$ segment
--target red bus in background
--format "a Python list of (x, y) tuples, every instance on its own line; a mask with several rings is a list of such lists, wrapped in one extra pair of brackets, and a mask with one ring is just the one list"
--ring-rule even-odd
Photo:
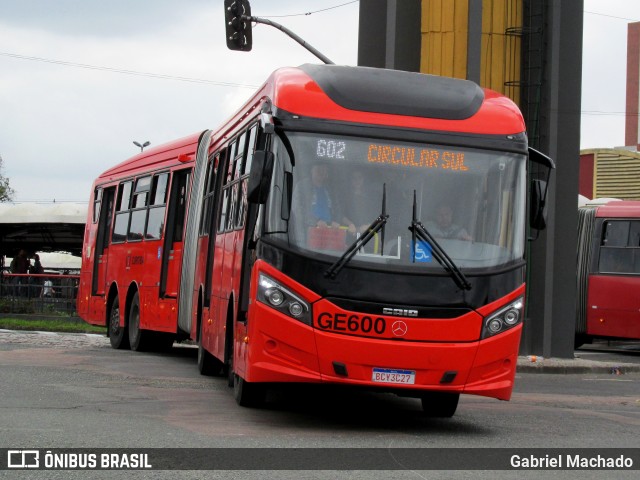
[(528, 161), (546, 174), (554, 163), (528, 147), (522, 115), (511, 100), (466, 81), (391, 70), (309, 64), (277, 70), (246, 104), (217, 131), (208, 131), (140, 154), (101, 175), (94, 184), (85, 238), (78, 310), (89, 323), (107, 325), (113, 347), (140, 350), (188, 337), (198, 343), (198, 367), (203, 374), (228, 373), (238, 404), (248, 406), (262, 403), (268, 384), (287, 382), (349, 384), (419, 397), (428, 415), (448, 417), (454, 415), (461, 392), (507, 400), (511, 397), (523, 319), (526, 223), (543, 229), (544, 180), (527, 181)]
[(176, 336), (176, 328), (179, 276), (182, 264), (184, 224), (195, 156), (202, 134), (197, 134), (138, 155), (104, 172), (94, 183), (85, 231), (77, 308), (79, 316), (89, 323), (107, 326), (111, 344), (115, 348), (143, 349), (147, 347), (171, 346)]
[(578, 254), (578, 307), (576, 327), (576, 345), (579, 346), (596, 338), (623, 339), (640, 339), (640, 255), (640, 201), (610, 201), (603, 205), (584, 206), (579, 209)]

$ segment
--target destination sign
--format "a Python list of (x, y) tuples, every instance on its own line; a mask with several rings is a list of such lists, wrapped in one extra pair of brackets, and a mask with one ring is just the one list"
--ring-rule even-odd
[(465, 163), (465, 153), (446, 150), (437, 149), (396, 146), (381, 144), (370, 144), (368, 148), (368, 162), (373, 163), (383, 163), (393, 165), (432, 169), (437, 168), (459, 171), (467, 171), (468, 167)]
[(355, 160), (356, 158), (364, 160), (364, 152), (362, 147), (366, 148), (366, 162), (371, 163), (384, 164), (392, 166), (433, 169), (440, 169), (463, 172), (469, 170), (464, 152), (437, 148), (406, 146), (377, 143), (362, 144), (365, 142), (354, 142), (350, 141), (325, 139), (317, 139), (316, 148), (316, 157), (324, 159), (341, 160), (346, 159)]

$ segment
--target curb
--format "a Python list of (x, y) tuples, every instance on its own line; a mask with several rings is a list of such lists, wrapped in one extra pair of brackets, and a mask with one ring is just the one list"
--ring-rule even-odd
[(77, 336), (98, 337), (102, 337), (107, 338), (105, 334), (94, 333), (76, 332), (52, 332), (48, 331), (28, 330), (19, 330), (1, 329), (0, 327), (0, 333), (26, 334), (38, 335), (51, 336), (65, 335), (70, 336)]
[(525, 357), (519, 357), (516, 369), (517, 373), (565, 374), (585, 374), (594, 373), (616, 375), (622, 375), (628, 373), (635, 373), (640, 372), (640, 364), (621, 363), (606, 361), (601, 362), (581, 359), (545, 359), (535, 363), (530, 361)]

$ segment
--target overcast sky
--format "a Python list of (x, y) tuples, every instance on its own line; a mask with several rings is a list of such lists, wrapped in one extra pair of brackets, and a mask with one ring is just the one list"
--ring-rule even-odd
[[(4, 175), (9, 177), (17, 201), (87, 201), (92, 180), (106, 169), (138, 152), (133, 140), (157, 145), (204, 129), (218, 127), (276, 67), (320, 61), (274, 28), (261, 25), (253, 29), (254, 47), (251, 53), (234, 52), (226, 50), (222, 0), (0, 0), (0, 154), (4, 161)], [(640, 20), (640, 4), (635, 0), (585, 0), (585, 15), (582, 123), (582, 148), (621, 146), (624, 142), (624, 123), (627, 22)], [(356, 65), (357, 61), (358, 2), (307, 15), (299, 15), (345, 4), (350, 0), (251, 0), (252, 13), (284, 24), (338, 64)]]

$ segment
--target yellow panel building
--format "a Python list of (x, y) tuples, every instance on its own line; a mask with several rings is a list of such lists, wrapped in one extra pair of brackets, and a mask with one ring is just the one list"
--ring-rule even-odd
[(503, 93), (519, 104), (520, 100), (520, 71), (523, 23), (523, 0), (422, 0), (420, 71), (424, 73), (468, 79), (469, 57), (468, 53), (473, 47), (474, 39), (469, 38), (470, 31), (469, 18), (470, 6), (472, 2), (481, 1), (480, 70), (479, 82), (481, 86)]

